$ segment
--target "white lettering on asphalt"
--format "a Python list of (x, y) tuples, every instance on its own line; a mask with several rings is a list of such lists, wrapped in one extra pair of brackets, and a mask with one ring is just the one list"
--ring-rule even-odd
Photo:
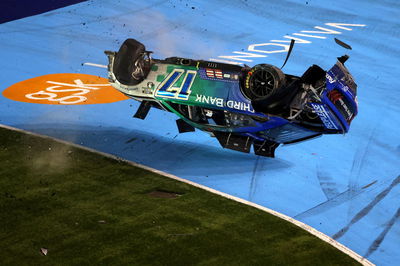
[(306, 34), (298, 33), (293, 33), (293, 35), (305, 37), (315, 38), (322, 39), (326, 39), (326, 37), (324, 36), (319, 36)]
[(318, 29), (321, 31), (307, 31), (303, 30), (300, 32), (307, 33), (324, 34), (341, 34), (341, 32), (333, 30), (318, 26), (313, 27), (316, 29)]
[[(312, 42), (310, 41), (298, 38), (292, 36), (284, 35), (286, 36), (282, 36), (284, 37), (282, 38), (293, 39), (297, 42), (295, 43), (300, 43), (309, 44)], [(273, 42), (278, 42), (289, 43), (292, 41), (284, 40), (270, 40)], [(295, 35), (294, 33), (293, 35)]]
[[(248, 51), (254, 53), (242, 52), (237, 51), (231, 52), (236, 55), (222, 55), (217, 58), (209, 58), (210, 61), (220, 62), (234, 64), (241, 64), (244, 62), (253, 62), (252, 58), (258, 58), (267, 57), (267, 55), (262, 55), (264, 54), (277, 53), (282, 53), (287, 52), (289, 45), (278, 44), (281, 43), (291, 43), (287, 40), (270, 40), (270, 42), (258, 44), (250, 44), (247, 49)], [(320, 39), (326, 39), (326, 36), (320, 36), (314, 34), (320, 34), (324, 35), (331, 34), (343, 34), (339, 31), (319, 26), (315, 26), (313, 27), (319, 31), (313, 30), (302, 30), (299, 32), (291, 34), (297, 36)], [(334, 28), (348, 31), (352, 31), (352, 27), (364, 27), (368, 25), (361, 24), (335, 23), (328, 22), (324, 25)], [(298, 38), (288, 35), (282, 37), (288, 39), (294, 39), (297, 43), (304, 44), (309, 44), (313, 42), (305, 39)], [(276, 46), (281, 45), (285, 49), (267, 49), (274, 45)], [(312, 35), (306, 34), (304, 33), (312, 33)], [(264, 53), (262, 54), (256, 54), (257, 53)], [(259, 47), (263, 47), (262, 49)]]
[[(61, 104), (75, 104), (86, 101), (88, 99), (84, 95), (89, 93), (92, 90), (96, 90), (101, 89), (97, 87), (109, 86), (109, 84), (85, 84), (79, 79), (74, 80), (74, 84), (58, 82), (51, 81), (47, 81), (47, 83), (52, 84), (57, 86), (52, 86), (48, 87), (44, 90), (39, 91), (34, 93), (26, 94), (25, 97), (29, 99), (38, 100), (45, 100), (58, 102)], [(71, 95), (66, 96), (58, 98), (58, 93), (63, 93), (66, 92), (71, 92)]]
[(268, 56), (264, 55), (250, 53), (235, 51), (231, 53), (238, 54), (240, 55), (226, 56), (220, 56), (218, 57), (223, 58), (235, 60), (240, 61), (251, 62), (254, 60), (246, 59), (243, 58), (253, 58), (266, 57)]
[(325, 25), (341, 29), (349, 31), (352, 31), (352, 29), (347, 27), (343, 27), (343, 26), (360, 27), (364, 27), (367, 25), (363, 24), (354, 24), (338, 23), (325, 23)]
[[(260, 44), (253, 44), (249, 45), (248, 50), (253, 52), (266, 53), (270, 54), (271, 53), (278, 53), (287, 52), (289, 49), (289, 45), (277, 43), (262, 43)], [(277, 51), (276, 49), (274, 50), (256, 49), (256, 47), (262, 47), (264, 46), (269, 46), (267, 47), (274, 46), (280, 46), (280, 47)], [(283, 46), (283, 50), (282, 48)]]

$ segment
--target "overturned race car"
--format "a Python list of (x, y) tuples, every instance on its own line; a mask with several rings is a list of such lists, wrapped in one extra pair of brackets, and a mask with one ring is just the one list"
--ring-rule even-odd
[(310, 139), (325, 134), (347, 133), (351, 122), (357, 114), (356, 84), (344, 64), (348, 56), (342, 56), (330, 70), (325, 71), (316, 65), (311, 66), (301, 77), (285, 74), (277, 67), (267, 64), (259, 64), (252, 67), (175, 57), (167, 58), (163, 60), (153, 59), (150, 52), (145, 49), (144, 45), (133, 39), (127, 39), (121, 46), (118, 52), (105, 51), (109, 59), (108, 70), (109, 83), (119, 91), (141, 103), (134, 117), (144, 119), (151, 107), (175, 113), (179, 118), (176, 122), (180, 133), (193, 131), (197, 128), (210, 133), (217, 138), (222, 147), (248, 153), (253, 145), (255, 154), (274, 158), (275, 150), (280, 144), (290, 144)]

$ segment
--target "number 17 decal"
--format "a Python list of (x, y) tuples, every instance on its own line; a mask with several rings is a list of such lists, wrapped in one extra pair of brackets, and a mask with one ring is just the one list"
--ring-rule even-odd
[[(173, 98), (177, 99), (188, 100), (191, 91), (190, 89), (197, 73), (197, 71), (193, 70), (189, 70), (185, 73), (184, 69), (174, 69), (162, 82), (158, 87), (154, 95), (165, 98)], [(182, 83), (180, 87), (176, 87), (174, 86), (180, 78), (184, 73), (185, 75)]]

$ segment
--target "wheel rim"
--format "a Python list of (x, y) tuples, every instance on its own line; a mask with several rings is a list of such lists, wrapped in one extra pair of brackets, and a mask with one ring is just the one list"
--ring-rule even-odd
[(251, 89), (253, 94), (257, 97), (263, 97), (268, 95), (272, 92), (274, 88), (275, 82), (273, 75), (268, 71), (261, 69), (253, 73), (251, 84)]

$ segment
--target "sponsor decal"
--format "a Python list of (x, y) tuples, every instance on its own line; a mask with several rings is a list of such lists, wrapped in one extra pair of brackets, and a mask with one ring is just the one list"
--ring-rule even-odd
[(346, 102), (344, 97), (342, 93), (337, 90), (333, 90), (328, 93), (328, 97), (331, 101), (339, 110), (345, 117), (346, 121), (349, 122), (353, 119), (354, 115), (354, 114)]
[(206, 71), (206, 73), (207, 77), (212, 78), (216, 78), (221, 79), (223, 78), (222, 73), (222, 71), (218, 69), (211, 69), (207, 68)]
[(9, 99), (22, 102), (45, 104), (72, 105), (93, 104), (110, 103), (128, 99), (125, 95), (112, 88), (106, 79), (97, 76), (82, 74), (65, 73), (63, 74), (51, 74), (37, 77), (17, 83), (8, 88), (3, 91), (3, 96)]
[(245, 88), (247, 88), (247, 90), (250, 86), (250, 79), (253, 74), (255, 70), (255, 68), (253, 68), (247, 73), (245, 81)]
[(226, 106), (232, 109), (233, 109), (239, 110), (246, 111), (254, 113), (255, 112), (252, 108), (251, 104), (249, 103), (241, 102), (230, 100), (226, 102)]
[(203, 95), (196, 94), (196, 98), (195, 101), (201, 103), (207, 104), (214, 105), (218, 107), (226, 107), (237, 110), (245, 111), (253, 113), (255, 112), (250, 103), (231, 100), (226, 101), (222, 98)]
[(327, 129), (338, 129), (338, 128), (331, 118), (323, 105), (314, 103), (310, 103), (312, 107), (320, 118)]
[(224, 101), (224, 99), (222, 98), (208, 96), (196, 94), (196, 99), (195, 101), (197, 102), (214, 105), (218, 107), (223, 107), (225, 106)]
[(340, 101), (338, 102), (342, 105), (341, 106), (343, 109), (347, 116), (346, 115), (346, 119), (349, 123), (353, 117), (353, 113), (350, 110), (346, 103), (344, 102), (342, 98), (338, 100)]
[(207, 77), (211, 78), (215, 78), (222, 79), (223, 77), (222, 71), (217, 69), (213, 70), (215, 69), (206, 69), (206, 73)]
[(214, 71), (210, 69), (206, 69), (206, 76), (210, 78), (214, 78), (215, 76), (214, 75)]
[(335, 82), (334, 78), (328, 73), (326, 73), (326, 79), (327, 79), (330, 84), (331, 82), (331, 84)]
[(239, 75), (237, 74), (225, 72), (223, 72), (221, 71), (223, 70), (206, 68), (207, 69), (199, 69), (198, 73), (199, 73), (200, 78), (208, 80), (222, 81), (229, 82), (237, 82), (239, 78)]

